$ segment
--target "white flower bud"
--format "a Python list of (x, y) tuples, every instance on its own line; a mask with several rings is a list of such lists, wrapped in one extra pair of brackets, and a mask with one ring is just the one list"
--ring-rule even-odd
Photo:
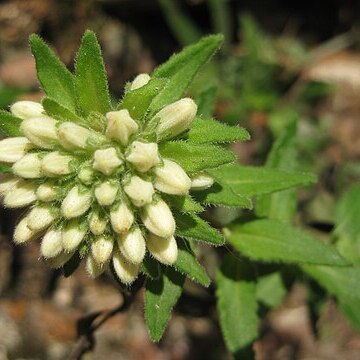
[(49, 177), (53, 177), (65, 175), (70, 174), (72, 171), (70, 167), (70, 162), (74, 159), (70, 156), (61, 154), (57, 151), (55, 151), (47, 154), (42, 160), (42, 170), (45, 175)]
[(130, 136), (138, 132), (139, 128), (137, 124), (131, 117), (127, 109), (122, 109), (124, 110), (109, 112), (106, 114), (107, 122), (106, 136), (109, 138), (118, 140), (123, 146), (127, 146)]
[(40, 117), (25, 119), (21, 124), (20, 128), (23, 134), (34, 144), (42, 148), (49, 149), (53, 148), (57, 141), (56, 121), (52, 118), (45, 116)]
[(210, 188), (214, 183), (214, 179), (209, 175), (205, 173), (201, 173), (196, 176), (192, 178), (191, 183), (191, 190), (197, 191), (198, 190), (204, 190)]
[(41, 255), (45, 258), (51, 258), (55, 257), (60, 254), (63, 249), (62, 246), (62, 234), (60, 230), (50, 229), (45, 235), (42, 240), (40, 249)]
[(108, 176), (112, 174), (116, 168), (117, 168), (124, 162), (118, 156), (115, 148), (106, 148), (108, 149), (103, 149), (95, 151), (94, 156), (93, 169), (97, 170)]
[(94, 279), (95, 278), (101, 275), (107, 269), (105, 268), (107, 267), (98, 265), (98, 264), (93, 257), (91, 253), (87, 256), (86, 263), (86, 270), (89, 276)]
[(197, 106), (193, 100), (189, 98), (185, 98), (166, 106), (161, 110), (153, 117), (159, 118), (159, 124), (156, 132), (159, 138), (173, 137), (181, 133), (187, 129), (194, 118), (196, 114), (197, 110)]
[(146, 240), (146, 244), (148, 249), (153, 256), (160, 262), (166, 265), (170, 265), (175, 263), (177, 259), (178, 253), (178, 249), (176, 241), (174, 236), (167, 238), (163, 238), (156, 235), (150, 233)]
[(110, 258), (112, 253), (114, 242), (113, 238), (109, 237), (101, 236), (99, 236), (92, 242), (91, 247), (91, 252), (93, 257), (97, 264), (101, 266), (107, 262)]
[(138, 207), (141, 207), (147, 204), (151, 203), (153, 194), (154, 194), (154, 189), (152, 183), (144, 180), (137, 176), (132, 176), (129, 183), (124, 186), (124, 191), (130, 198), (133, 204)]
[(28, 216), (24, 216), (20, 221), (15, 228), (14, 235), (13, 235), (15, 243), (20, 244), (27, 242), (31, 240), (35, 237), (36, 233), (35, 231), (30, 230), (28, 226), (27, 227), (28, 220)]
[(92, 195), (90, 191), (82, 192), (80, 194), (78, 187), (74, 186), (67, 195), (62, 202), (61, 209), (63, 216), (68, 219), (77, 217), (83, 214), (90, 208), (92, 200)]
[(53, 207), (49, 204), (45, 204), (47, 205), (40, 205), (35, 207), (29, 212), (28, 219), (28, 226), (31, 230), (35, 231), (39, 231), (43, 230), (52, 224), (52, 223), (58, 216), (58, 214), (56, 210), (52, 208)]
[(134, 216), (132, 212), (126, 204), (122, 202), (118, 207), (111, 209), (110, 214), (111, 224), (114, 231), (118, 233), (121, 233), (129, 231), (134, 221)]
[(144, 73), (137, 75), (135, 79), (133, 81), (130, 87), (130, 90), (135, 90), (144, 86), (149, 82), (151, 78), (148, 74)]
[(19, 181), (19, 179), (9, 176), (7, 176), (0, 184), (0, 196), (2, 196), (4, 195), (12, 189)]
[(131, 145), (131, 150), (129, 154), (126, 158), (126, 160), (133, 164), (136, 169), (141, 172), (147, 172), (151, 168), (156, 165), (160, 162), (158, 151), (158, 145), (155, 143), (145, 143), (138, 141), (134, 141)]
[(55, 200), (57, 196), (57, 193), (55, 189), (54, 188), (54, 183), (51, 181), (47, 181), (39, 186), (36, 191), (36, 195), (37, 199), (43, 202), (50, 202)]
[(86, 230), (81, 228), (80, 223), (77, 219), (73, 219), (67, 224), (63, 230), (62, 235), (62, 245), (65, 251), (71, 252), (75, 250), (80, 244), (84, 238), (86, 234)]
[(156, 179), (154, 184), (155, 188), (162, 192), (169, 194), (176, 195), (186, 195), (189, 190), (191, 185), (191, 181), (184, 170), (176, 163), (170, 160), (164, 159), (163, 162), (163, 166), (159, 166), (154, 169), (154, 172), (156, 176)]
[(71, 253), (65, 252), (64, 251), (52, 258), (46, 259), (46, 262), (51, 268), (56, 269), (62, 267), (65, 263), (69, 261), (74, 254), (72, 251)]
[(81, 179), (79, 180), (85, 184), (90, 184), (93, 182), (94, 178), (94, 171), (91, 166), (86, 165), (86, 166), (81, 167), (81, 168), (78, 174), (78, 178)]
[(127, 261), (119, 251), (114, 251), (113, 257), (112, 259), (115, 272), (119, 279), (125, 284), (129, 284), (133, 282), (136, 278), (138, 274), (139, 270), (139, 266), (134, 264)]
[(22, 180), (20, 180), (15, 184), (5, 196), (4, 201), (4, 205), (11, 208), (15, 208), (27, 206), (36, 201), (36, 196), (35, 192), (36, 190), (36, 184)]
[(142, 234), (140, 229), (137, 227), (128, 232), (118, 236), (118, 245), (120, 250), (122, 254), (126, 259), (128, 261), (135, 264), (140, 264), (143, 260), (146, 250), (145, 240)]
[(0, 140), (0, 162), (13, 163), (21, 159), (31, 147), (31, 143), (27, 138), (23, 137), (14, 137), (10, 138)]
[(118, 187), (108, 181), (101, 183), (100, 185), (96, 187), (94, 193), (99, 205), (104, 206), (109, 206), (113, 204), (116, 198), (117, 193), (118, 191)]
[(91, 232), (95, 235), (101, 235), (105, 231), (107, 223), (107, 219), (104, 217), (100, 217), (100, 216), (98, 212), (93, 212), (90, 217), (89, 226)]
[(34, 153), (29, 153), (31, 154), (27, 154), (15, 163), (12, 167), (13, 173), (18, 176), (21, 177), (31, 179), (39, 178), (43, 176), (41, 169), (41, 160), (38, 154)]
[(89, 147), (91, 142), (95, 142), (100, 144), (106, 141), (106, 138), (99, 133), (90, 130), (71, 122), (63, 122), (58, 128), (58, 135), (60, 143), (64, 148), (69, 150), (82, 149)]
[(38, 117), (43, 115), (44, 110), (43, 106), (39, 103), (31, 101), (18, 101), (13, 104), (10, 108), (11, 113), (17, 117), (21, 119), (31, 118)]
[(161, 237), (167, 238), (172, 236), (175, 231), (175, 221), (171, 211), (167, 204), (162, 200), (161, 200), (154, 204), (149, 204), (144, 207), (141, 213), (141, 218), (144, 224), (149, 231)]

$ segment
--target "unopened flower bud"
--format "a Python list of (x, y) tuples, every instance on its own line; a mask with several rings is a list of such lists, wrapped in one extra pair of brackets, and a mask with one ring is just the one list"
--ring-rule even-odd
[(49, 177), (55, 177), (69, 174), (73, 171), (70, 166), (70, 162), (74, 159), (72, 157), (67, 155), (63, 155), (57, 151), (53, 151), (46, 155), (42, 160), (42, 170), (45, 175)]
[(52, 118), (45, 116), (40, 117), (25, 119), (21, 124), (20, 128), (23, 134), (34, 144), (42, 148), (49, 149), (53, 148), (57, 140), (56, 121)]
[(112, 260), (114, 269), (116, 274), (120, 280), (122, 282), (125, 284), (129, 284), (133, 282), (136, 278), (138, 274), (139, 270), (139, 266), (134, 264), (127, 261), (119, 251), (114, 251), (113, 257)]
[(205, 173), (201, 173), (196, 176), (192, 178), (191, 183), (191, 190), (197, 191), (198, 190), (204, 190), (210, 188), (214, 183), (214, 179), (209, 175)]
[(106, 267), (104, 266), (100, 266), (95, 260), (91, 253), (87, 256), (86, 263), (86, 270), (88, 274), (91, 278), (95, 278), (101, 275), (106, 269)]
[(135, 79), (133, 81), (130, 87), (130, 90), (135, 90), (142, 87), (146, 85), (150, 80), (151, 79), (149, 75), (145, 73), (143, 73), (138, 75), (137, 75)]
[(145, 241), (140, 229), (137, 227), (128, 232), (118, 236), (118, 245), (120, 250), (122, 254), (126, 259), (128, 261), (135, 264), (140, 264), (144, 258), (146, 250)]
[(197, 110), (197, 106), (193, 100), (189, 98), (185, 98), (166, 106), (161, 110), (153, 117), (159, 118), (159, 123), (157, 131), (158, 138), (162, 138), (173, 137), (181, 133), (187, 129), (194, 118), (196, 114)]
[(78, 219), (73, 219), (67, 224), (63, 230), (62, 235), (62, 244), (65, 251), (71, 252), (75, 250), (80, 244), (84, 238), (86, 234), (86, 230), (81, 227)]
[(91, 191), (80, 192), (78, 186), (74, 186), (70, 191), (64, 199), (61, 206), (61, 210), (64, 217), (69, 219), (77, 217), (85, 213), (90, 207), (92, 199)]
[(126, 158), (126, 160), (133, 164), (136, 169), (141, 172), (147, 172), (151, 168), (160, 162), (158, 151), (158, 145), (155, 143), (145, 143), (138, 141), (134, 141), (131, 145), (131, 150), (129, 154)]
[(15, 137), (11, 138), (7, 138), (0, 141), (0, 162), (13, 163), (19, 160), (26, 154), (27, 150), (31, 147), (31, 143), (27, 138), (23, 137)]
[(10, 108), (11, 113), (17, 117), (21, 119), (22, 119), (32, 118), (42, 116), (44, 110), (43, 106), (39, 103), (31, 101), (18, 101), (13, 104)]
[(137, 124), (131, 117), (128, 110), (124, 109), (119, 111), (108, 112), (106, 115), (107, 121), (107, 125), (106, 136), (109, 138), (118, 140), (123, 146), (127, 146), (130, 136), (138, 132), (139, 128)]
[(62, 234), (60, 230), (50, 229), (45, 235), (42, 240), (41, 242), (41, 246), (40, 250), (41, 254), (44, 258), (52, 258), (60, 254), (63, 249), (62, 246)]
[(122, 202), (118, 207), (111, 209), (110, 214), (111, 224), (114, 231), (118, 233), (121, 233), (129, 231), (129, 230), (132, 225), (134, 221), (134, 216), (132, 212), (128, 206), (124, 203)]
[(141, 207), (147, 204), (151, 203), (153, 194), (154, 194), (154, 189), (152, 183), (144, 180), (137, 176), (132, 176), (128, 184), (125, 185), (124, 188), (125, 193), (129, 196), (133, 204), (138, 207)]
[(61, 267), (67, 262), (69, 261), (74, 254), (73, 252), (70, 253), (63, 251), (54, 257), (46, 259), (46, 262), (51, 268), (56, 269), (60, 268)]
[(101, 183), (100, 185), (96, 187), (94, 193), (99, 205), (104, 206), (109, 206), (113, 204), (116, 198), (117, 193), (118, 191), (118, 187), (108, 181)]
[(94, 178), (94, 171), (92, 167), (88, 165), (82, 166), (78, 174), (78, 177), (82, 183), (86, 184), (90, 184), (93, 182)]
[(160, 262), (166, 265), (170, 265), (175, 263), (177, 259), (178, 253), (178, 249), (176, 241), (174, 236), (167, 238), (163, 238), (151, 233), (147, 236), (146, 243), (147, 247), (151, 254)]
[(95, 235), (99, 235), (103, 234), (106, 228), (107, 223), (107, 219), (104, 217), (100, 217), (100, 216), (98, 212), (93, 212), (91, 215), (89, 223), (89, 227), (91, 232)]
[(11, 190), (11, 188), (15, 186), (18, 182), (20, 180), (11, 176), (7, 176), (0, 184), (0, 196), (2, 196), (4, 195)]
[(144, 224), (149, 231), (161, 237), (167, 238), (172, 236), (175, 231), (175, 221), (171, 211), (167, 204), (162, 200), (161, 200), (154, 204), (149, 204), (145, 206), (142, 210), (141, 214), (141, 218)]
[(184, 170), (176, 163), (170, 160), (164, 159), (163, 162), (163, 166), (159, 166), (154, 169), (154, 172), (156, 176), (156, 179), (154, 184), (155, 188), (162, 192), (169, 194), (176, 195), (186, 195), (189, 190), (191, 185), (191, 181)]
[(36, 231), (44, 230), (45, 229), (52, 224), (52, 223), (59, 215), (56, 210), (52, 208), (53, 207), (49, 204), (45, 204), (47, 205), (40, 205), (35, 207), (29, 212), (28, 219), (28, 226), (31, 230)]
[(95, 239), (91, 245), (91, 252), (94, 259), (97, 263), (97, 264), (101, 266), (107, 262), (110, 258), (112, 253), (114, 242), (113, 238), (110, 237), (100, 236), (96, 238)]
[(41, 160), (38, 154), (34, 153), (30, 153), (25, 155), (12, 166), (13, 173), (18, 176), (24, 178), (32, 179), (39, 178), (43, 176), (41, 169)]
[(35, 195), (36, 188), (36, 184), (24, 180), (20, 180), (15, 184), (5, 196), (4, 201), (4, 205), (11, 208), (15, 208), (27, 206), (36, 201), (36, 193)]
[(15, 243), (20, 244), (27, 242), (31, 240), (35, 237), (36, 233), (36, 232), (31, 230), (27, 225), (28, 221), (28, 216), (24, 216), (20, 221), (15, 228), (14, 235), (13, 235)]
[(106, 148), (108, 149), (103, 149), (95, 151), (94, 156), (93, 169), (97, 170), (108, 176), (112, 174), (123, 162), (118, 156), (115, 148)]
[(51, 181), (47, 181), (39, 186), (36, 191), (36, 195), (37, 199), (43, 202), (50, 202), (55, 200), (57, 196), (57, 193), (54, 187), (54, 183)]

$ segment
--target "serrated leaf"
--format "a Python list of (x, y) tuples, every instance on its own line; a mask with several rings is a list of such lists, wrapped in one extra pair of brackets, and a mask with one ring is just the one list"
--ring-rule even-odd
[(333, 246), (327, 245), (315, 238), (285, 223), (275, 220), (263, 219), (251, 221), (243, 224), (234, 224), (230, 229), (229, 242), (241, 253), (253, 259), (261, 261), (270, 262), (307, 263), (311, 264), (330, 265), (344, 266), (348, 265), (347, 260), (343, 259)]
[(213, 145), (198, 145), (188, 143), (184, 141), (176, 141), (172, 142), (168, 142), (159, 144), (159, 151), (162, 157), (172, 160), (179, 164), (187, 173), (196, 173), (200, 171), (217, 167), (224, 164), (230, 163), (235, 161), (235, 156), (231, 151), (221, 147)]
[(205, 270), (196, 259), (196, 256), (191, 246), (190, 242), (184, 239), (177, 239), (178, 251), (178, 255), (176, 263), (174, 265), (180, 272), (188, 276), (191, 280), (195, 281), (204, 286), (207, 287), (210, 285), (210, 280)]
[(166, 201), (168, 203), (179, 211), (187, 213), (190, 212), (200, 212), (204, 211), (204, 208), (198, 203), (192, 199), (190, 195), (184, 196), (177, 196), (173, 195), (163, 194), (162, 196)]
[(1, 164), (0, 162), (0, 173), (3, 173), (8, 174), (12, 173), (12, 167), (8, 165), (4, 164)]
[(56, 101), (53, 99), (47, 97), (42, 100), (42, 104), (47, 114), (48, 115), (56, 119), (64, 121), (71, 121), (76, 123), (81, 124), (84, 122), (82, 118), (78, 116), (67, 108), (61, 105)]
[(168, 80), (160, 78), (152, 79), (144, 86), (135, 90), (131, 90), (126, 93), (118, 106), (118, 110), (123, 109), (127, 109), (129, 112), (132, 118), (139, 121), (142, 120), (147, 113), (149, 107), (154, 98), (164, 87)]
[(61, 105), (73, 112), (76, 112), (76, 95), (73, 76), (69, 70), (65, 66), (54, 53), (38, 35), (34, 34), (30, 36), (30, 45), (32, 53), (35, 57), (37, 73), (38, 78), (45, 93)]
[(174, 306), (181, 294), (185, 277), (181, 274), (170, 267), (162, 267), (162, 276), (157, 280), (147, 279), (145, 289), (146, 287), (145, 296), (145, 316), (152, 341), (160, 341), (170, 317), (173, 306)]
[(216, 293), (218, 301), (217, 303), (221, 327), (227, 347), (232, 352), (237, 354), (245, 347), (253, 342), (258, 336), (258, 326), (259, 320), (257, 314), (256, 285), (249, 270), (249, 267), (247, 263), (232, 256), (228, 255), (225, 259), (216, 277), (217, 289)]
[(193, 194), (194, 198), (201, 203), (208, 205), (219, 205), (240, 207), (250, 209), (252, 209), (252, 203), (250, 199), (246, 197), (236, 194), (228, 185), (224, 184), (215, 183), (213, 186), (206, 190), (198, 191), (194, 191)]
[(6, 135), (17, 137), (18, 136), (22, 136), (21, 132), (20, 131), (20, 125), (22, 121), (21, 119), (4, 110), (0, 110), (0, 133), (2, 133)]
[(287, 291), (283, 283), (281, 276), (279, 272), (275, 272), (268, 275), (263, 276), (258, 279), (256, 287), (256, 297), (259, 302), (261, 302), (270, 308), (272, 308), (280, 305), (284, 299), (287, 293)]
[(198, 114), (206, 118), (213, 116), (214, 110), (215, 109), (216, 95), (218, 87), (217, 84), (212, 84), (207, 88), (200, 93), (197, 98), (198, 110)]
[(210, 243), (216, 246), (224, 244), (224, 236), (195, 214), (186, 214), (175, 211), (172, 212), (174, 216), (176, 224), (176, 235), (187, 239), (203, 241)]
[(159, 78), (168, 78), (169, 82), (154, 100), (151, 104), (150, 111), (153, 115), (164, 106), (180, 99), (198, 72), (213, 55), (220, 46), (223, 39), (223, 35), (213, 35), (201, 39), (198, 43), (188, 46), (179, 53), (171, 57), (168, 61), (161, 65), (153, 72), (152, 77)]
[(197, 117), (193, 122), (188, 133), (188, 138), (191, 142), (200, 144), (217, 143), (227, 143), (237, 141), (245, 141), (250, 139), (249, 133), (243, 128), (235, 126), (229, 126), (213, 119), (205, 119)]
[(233, 164), (235, 165), (230, 165), (222, 166), (216, 169), (209, 169), (208, 171), (220, 184), (227, 185), (231, 188), (234, 193), (247, 197), (259, 196), (294, 187), (309, 185), (315, 183), (317, 179), (315, 175), (301, 172), (288, 172), (260, 167), (242, 166)]
[(111, 105), (106, 74), (100, 47), (94, 33), (88, 30), (83, 36), (79, 51), (76, 58), (76, 78), (75, 82), (76, 86), (76, 91), (80, 107), (85, 114), (86, 115), (92, 111), (104, 114), (111, 110)]

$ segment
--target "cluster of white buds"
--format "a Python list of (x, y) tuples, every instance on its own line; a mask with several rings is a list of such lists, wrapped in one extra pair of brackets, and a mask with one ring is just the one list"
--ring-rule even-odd
[[(161, 157), (157, 142), (146, 141), (144, 124), (132, 118), (127, 109), (108, 112), (104, 117), (104, 131), (100, 132), (72, 122), (57, 120), (48, 116), (40, 103), (21, 101), (11, 106), (11, 112), (22, 120), (20, 128), (23, 137), (7, 138), (0, 141), (0, 162), (12, 164), (12, 175), (7, 177), (0, 185), (0, 191), (5, 206), (12, 208), (30, 206), (29, 210), (19, 222), (14, 233), (15, 243), (24, 243), (42, 236), (41, 255), (54, 267), (61, 267), (81, 248), (85, 246), (86, 266), (89, 276), (96, 277), (106, 270), (111, 263), (120, 280), (129, 285), (136, 277), (147, 251), (159, 262), (168, 265), (176, 263), (178, 251), (175, 236), (176, 223), (168, 203), (162, 198), (162, 194), (185, 196), (192, 189), (196, 190), (208, 188), (213, 184), (213, 179), (204, 173), (198, 174), (191, 179), (181, 166), (172, 160)], [(187, 129), (197, 113), (197, 106), (191, 98), (184, 98), (161, 109), (154, 117), (158, 122), (155, 136), (159, 141), (176, 136)], [(132, 82), (129, 92), (148, 84), (150, 77), (146, 74), (141, 74)]]

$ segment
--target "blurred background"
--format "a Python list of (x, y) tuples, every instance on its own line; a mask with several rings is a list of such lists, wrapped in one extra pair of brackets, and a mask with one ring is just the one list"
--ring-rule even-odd
[[(298, 123), (299, 149), (299, 162), (296, 167), (319, 174), (319, 182), (315, 187), (299, 192), (298, 224), (307, 224), (318, 237), (326, 237), (334, 226), (334, 206), (348, 187), (360, 178), (360, 2), (355, 0), (286, 1), (282, 0), (53, 0), (2, 0), (0, 4), (0, 108), (5, 108), (18, 99), (41, 100), (42, 94), (36, 79), (34, 62), (28, 46), (28, 35), (38, 33), (56, 50), (62, 60), (71, 68), (83, 32), (89, 28), (96, 32), (102, 47), (112, 95), (117, 98), (122, 95), (124, 84), (141, 72), (148, 72), (184, 46), (196, 41), (203, 35), (222, 32), (225, 36), (224, 46), (217, 56), (203, 71), (189, 91), (194, 98), (209, 102), (208, 113), (227, 123), (247, 127), (253, 136), (250, 142), (231, 146), (242, 164), (263, 165), (273, 141), (285, 126), (295, 119)], [(115, 308), (123, 301), (118, 290), (105, 275), (96, 281), (89, 279), (81, 266), (70, 278), (64, 278), (60, 271), (49, 270), (38, 258), (39, 246), (36, 242), (26, 247), (14, 247), (10, 239), (18, 213), (0, 209), (0, 359), (66, 359), (74, 349), (79, 328), (79, 319), (91, 313)], [(159, 344), (151, 344), (144, 322), (141, 290), (129, 312), (115, 315), (95, 333), (95, 348), (83, 359), (230, 359), (223, 342), (218, 325), (213, 288), (204, 290), (188, 282), (164, 338)], [(267, 313), (261, 325), (261, 338), (255, 345), (257, 359), (360, 359), (360, 337), (340, 313), (333, 299), (323, 297), (322, 291), (305, 279), (278, 295), (282, 305)], [(239, 212), (216, 208), (206, 215), (209, 220), (217, 219), (219, 226), (232, 220)], [(218, 262), (216, 253), (205, 247), (198, 252), (212, 277)], [(360, 263), (360, 244), (356, 251), (344, 240), (339, 248)]]

